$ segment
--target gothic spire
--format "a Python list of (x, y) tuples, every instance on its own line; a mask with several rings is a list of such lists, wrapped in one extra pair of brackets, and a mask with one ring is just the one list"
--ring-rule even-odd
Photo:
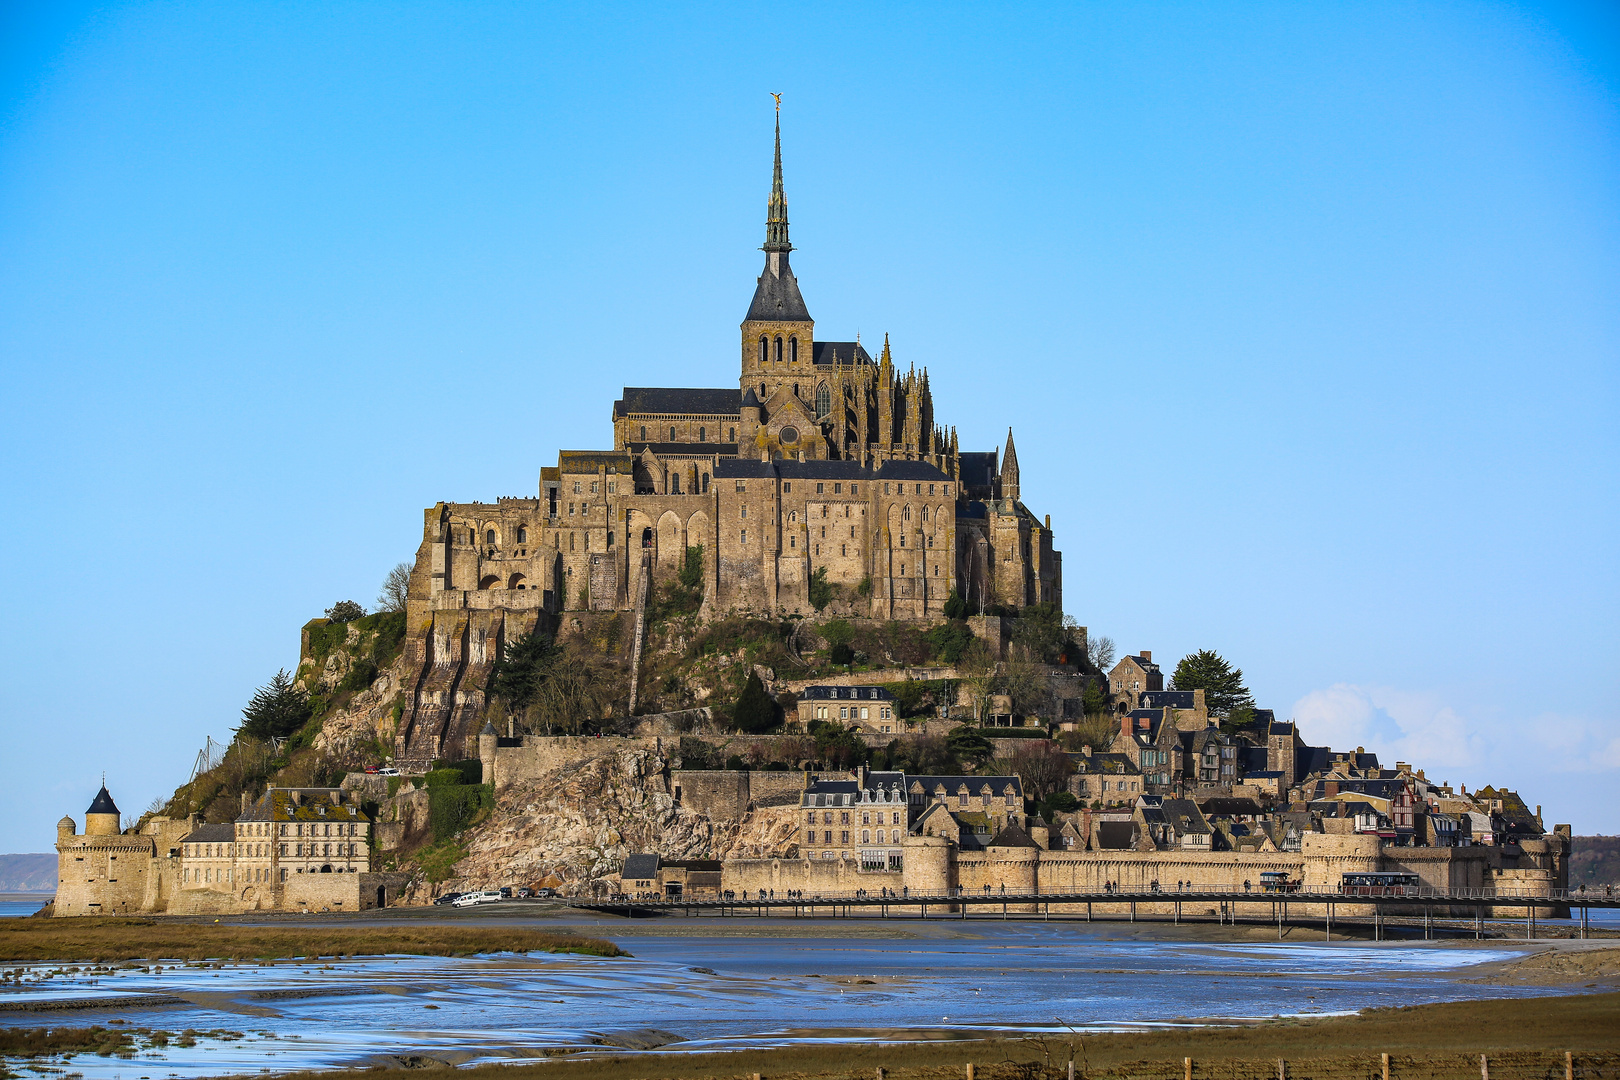
[(1017, 501), (1020, 497), (1020, 485), (1019, 470), (1013, 438), (1012, 430), (1009, 426), (1009, 433), (1000, 469), (1002, 497)]
[(769, 252), (787, 252), (793, 250), (789, 238), (789, 226), (783, 178), (780, 126), (780, 100), (778, 95), (776, 103), (775, 150), (772, 188), (768, 203), (767, 234), (762, 250)]

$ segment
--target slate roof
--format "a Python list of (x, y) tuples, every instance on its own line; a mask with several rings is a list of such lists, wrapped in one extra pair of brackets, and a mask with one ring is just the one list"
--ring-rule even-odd
[(891, 460), (883, 463), (876, 475), (879, 480), (918, 481), (949, 481), (950, 477), (929, 462), (913, 461)]
[(983, 519), (988, 516), (986, 504), (981, 501), (973, 501), (965, 505), (958, 504), (957, 516), (970, 519)]
[(1070, 754), (1071, 758), (1076, 759), (1077, 763), (1084, 762), (1084, 772), (1106, 775), (1139, 774), (1140, 770), (1129, 754), (1115, 753), (1095, 752), (1088, 758), (1078, 754)]
[(921, 775), (906, 775), (907, 790), (915, 783), (922, 783), (925, 794), (932, 795), (942, 783), (950, 795), (955, 796), (964, 785), (971, 795), (977, 795), (988, 783), (994, 796), (1000, 796), (1006, 793), (1006, 789), (1010, 786), (1015, 796), (1022, 797), (1021, 779), (1016, 776)]
[(872, 477), (872, 473), (855, 460), (818, 460), (806, 461), (785, 460), (775, 463), (779, 475), (785, 479), (811, 479), (869, 481)]
[[(801, 699), (824, 700), (862, 700), (895, 701), (894, 694), (881, 686), (872, 685), (856, 686), (832, 686), (818, 685), (806, 687), (800, 694)], [(893, 773), (897, 780), (904, 774)]]
[(990, 840), (988, 846), (993, 847), (1027, 848), (1038, 849), (1039, 847), (1025, 831), (1015, 824), (1010, 823)]
[(224, 843), (235, 842), (235, 829), (234, 824), (228, 823), (202, 825), (183, 838), (183, 843)]
[(1199, 806), (1206, 817), (1221, 816), (1229, 817), (1246, 816), (1258, 816), (1261, 812), (1261, 808), (1254, 800), (1245, 798), (1217, 797), (1204, 800)]
[(750, 478), (775, 479), (776, 473), (771, 463), (767, 462), (739, 458), (737, 459), (722, 459), (716, 463), (714, 475), (715, 479)]
[(1304, 777), (1315, 774), (1328, 772), (1331, 768), (1331, 750), (1326, 747), (1311, 747), (1307, 746), (1297, 749), (1295, 757), (1295, 777)]
[(104, 784), (98, 792), (92, 803), (86, 812), (88, 814), (107, 814), (118, 815), (119, 811)]
[(744, 395), (741, 404), (741, 408), (758, 408), (763, 405), (751, 385)]
[[(1261, 746), (1240, 746), (1238, 750), (1238, 758), (1244, 775), (1267, 775), (1268, 761), (1267, 747)], [(1276, 770), (1275, 775), (1282, 776), (1281, 772)]]
[(1161, 806), (1167, 822), (1180, 834), (1207, 834), (1212, 831), (1196, 803), (1187, 799), (1165, 799)]
[(370, 821), (355, 805), (331, 802), (331, 797), (337, 794), (337, 789), (298, 789), (309, 797), (295, 801), (293, 790), (279, 788), (268, 791), (242, 815), (238, 817), (238, 821)]
[(834, 362), (833, 357), (835, 351), (839, 363), (849, 365), (853, 358), (856, 363), (869, 365), (874, 363), (873, 358), (868, 354), (863, 345), (855, 342), (831, 342), (815, 341), (813, 345), (812, 359), (815, 365), (831, 366)]
[(1104, 821), (1097, 824), (1097, 847), (1102, 850), (1130, 850), (1134, 847), (1137, 824), (1132, 821)]
[(634, 414), (693, 415), (713, 415), (736, 417), (740, 411), (741, 392), (735, 388), (695, 388), (623, 387), (621, 399), (614, 402), (613, 417), (617, 418)]
[(787, 252), (780, 255), (780, 274), (771, 274), (768, 264), (758, 279), (755, 293), (743, 321), (812, 321), (795, 278), (789, 266)]
[(559, 452), (559, 473), (575, 474), (580, 473), (594, 473), (601, 469), (629, 474), (634, 469), (634, 459), (626, 452), (607, 450), (564, 450)]
[(626, 443), (626, 450), (633, 455), (638, 455), (646, 450), (650, 450), (655, 454), (661, 456), (710, 456), (735, 457), (737, 452), (737, 443), (709, 442), (646, 442), (632, 441)]
[(997, 470), (997, 451), (986, 452), (959, 452), (959, 467), (962, 483), (973, 486), (986, 487), (991, 485)]
[(1139, 655), (1132, 654), (1122, 658), (1130, 660), (1146, 672), (1154, 672), (1159, 670), (1159, 666), (1155, 663)]
[(1141, 694), (1140, 699), (1142, 706), (1146, 708), (1158, 708), (1169, 707), (1178, 709), (1191, 710), (1195, 708), (1195, 695), (1193, 691), (1148, 691)]
[(660, 866), (660, 856), (656, 854), (633, 854), (626, 857), (620, 875), (621, 879), (646, 880), (656, 879)]

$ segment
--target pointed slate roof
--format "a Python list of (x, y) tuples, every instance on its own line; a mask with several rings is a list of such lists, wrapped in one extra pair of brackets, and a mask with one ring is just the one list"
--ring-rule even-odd
[(1007, 824), (989, 843), (988, 847), (1034, 848), (1040, 848), (1027, 833), (1015, 824)]
[(88, 814), (110, 814), (116, 816), (120, 813), (104, 784), (86, 812)]
[(744, 321), (812, 321), (789, 263), (791, 249), (781, 159), (779, 113), (776, 126), (775, 155), (772, 189), (768, 201), (767, 234), (763, 249), (767, 254), (766, 266), (758, 281), (755, 293)]

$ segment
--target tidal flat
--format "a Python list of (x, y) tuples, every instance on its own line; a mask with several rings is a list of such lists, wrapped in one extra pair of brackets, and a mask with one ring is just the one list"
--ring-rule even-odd
[[(1581, 983), (1503, 978), (1510, 965), (1552, 945), (1518, 946), (1498, 942), (1228, 941), (1072, 923), (1006, 922), (860, 924), (855, 921), (678, 919), (613, 922), (562, 912), (546, 921), (552, 934), (603, 937), (635, 955), (613, 959), (559, 954), (411, 955), (241, 962), (204, 960), (10, 965), (0, 983), (0, 1029), (106, 1026), (195, 1035), (186, 1046), (136, 1037), (130, 1058), (80, 1053), (47, 1064), (94, 1078), (133, 1080), (432, 1063), (465, 1065), (653, 1050), (683, 1058), (718, 1051), (768, 1051), (895, 1042), (930, 1046), (971, 1040), (1182, 1031), (1351, 1015), (1365, 1010), (1480, 999), (1522, 999), (1604, 988), (1601, 973)], [(315, 938), (345, 929), (327, 920), (278, 920), (276, 929)], [(524, 919), (463, 921), (456, 928), (525, 929)], [(1559, 953), (1581, 953), (1582, 943), (1562, 942)], [(395, 920), (377, 918), (367, 928), (385, 929)]]

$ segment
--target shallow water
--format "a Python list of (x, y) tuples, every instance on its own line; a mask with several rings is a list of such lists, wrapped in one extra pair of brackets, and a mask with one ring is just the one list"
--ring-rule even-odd
[(544, 1047), (587, 1046), (601, 1033), (658, 1027), (687, 1039), (670, 1050), (756, 1046), (858, 1034), (849, 1029), (926, 1029), (935, 1037), (1066, 1024), (1082, 1029), (1152, 1025), (1187, 1018), (1347, 1012), (1370, 1006), (1561, 991), (1457, 983), (1461, 967), (1519, 956), (1513, 949), (1418, 943), (1221, 943), (1119, 939), (1068, 924), (1012, 923), (914, 929), (914, 937), (840, 937), (847, 922), (794, 926), (797, 936), (720, 936), (721, 926), (684, 921), (665, 930), (644, 923), (617, 939), (635, 959), (526, 956), (459, 958), (397, 957), (345, 962), (169, 966), (160, 970), (33, 967), (0, 986), (0, 1004), (137, 995), (174, 995), (178, 1004), (42, 1012), (0, 1011), (0, 1025), (107, 1023), (112, 1018), (148, 1028), (241, 1031), (241, 1040), (202, 1037), (195, 1048), (153, 1050), (131, 1060), (77, 1057), (70, 1067), (90, 1078), (188, 1077), (362, 1063), (377, 1053), (429, 1053), (460, 1062), (529, 1056)]

